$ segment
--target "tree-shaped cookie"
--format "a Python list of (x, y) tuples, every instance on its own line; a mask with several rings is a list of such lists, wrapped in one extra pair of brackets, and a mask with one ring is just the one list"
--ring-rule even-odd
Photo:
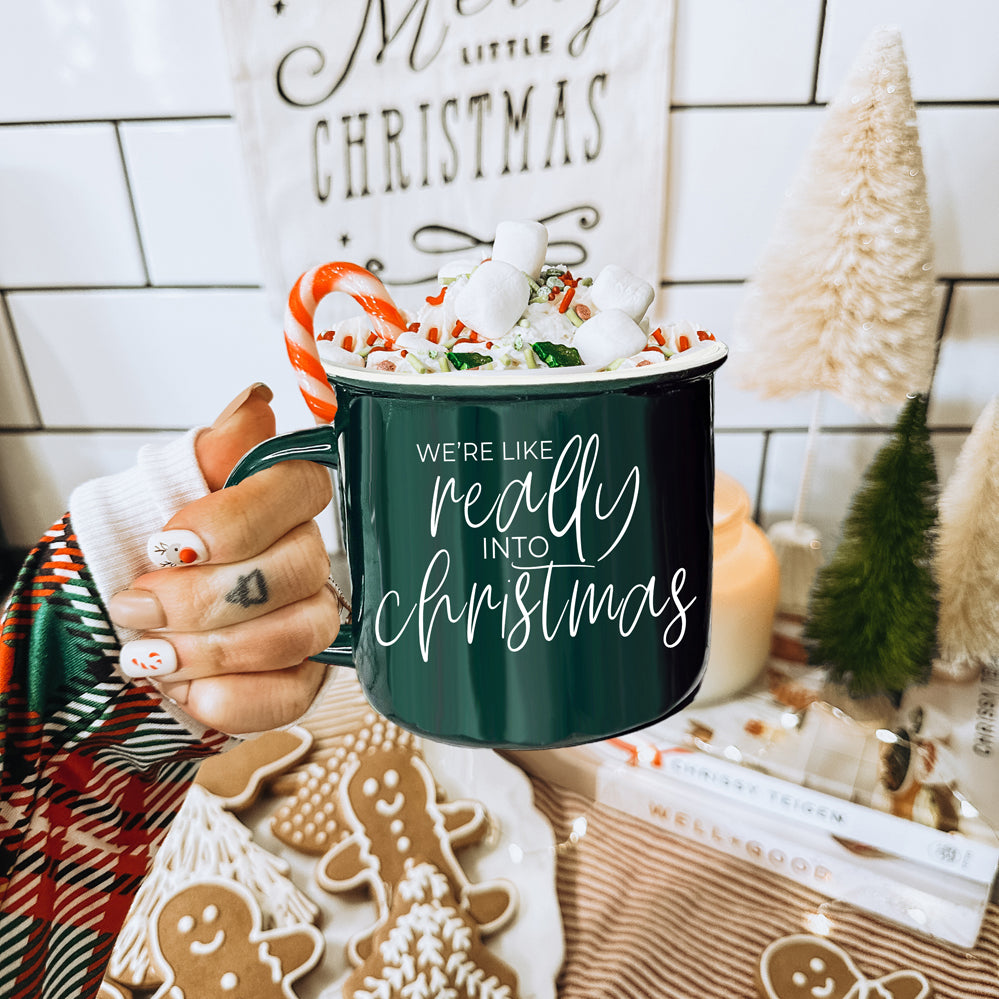
[(457, 901), (447, 877), (431, 864), (413, 864), (397, 887), (389, 915), (374, 937), (369, 957), (348, 978), (343, 987), (343, 999), (409, 999), (413, 997), (463, 997), (467, 999), (515, 999), (517, 992), (516, 972), (483, 946), (479, 927)]
[(314, 922), (319, 912), (319, 907), (289, 880), (290, 865), (262, 848), (252, 840), (251, 832), (224, 808), (216, 797), (198, 785), (193, 785), (155, 857), (149, 872), (140, 886), (115, 945), (108, 968), (108, 975), (117, 982), (134, 987), (154, 987), (163, 981), (162, 971), (156, 967), (150, 945), (151, 915), (160, 901), (191, 882), (220, 875), (245, 887), (263, 906), (264, 917), (269, 925), (282, 927)]
[(226, 880), (214, 879), (190, 884), (164, 900), (153, 918), (154, 944), (159, 962), (167, 971), (166, 979), (153, 999), (224, 999), (230, 995), (258, 999), (293, 999), (292, 983), (317, 964), (324, 947), (323, 936), (311, 924), (264, 931), (260, 907), (245, 888)]

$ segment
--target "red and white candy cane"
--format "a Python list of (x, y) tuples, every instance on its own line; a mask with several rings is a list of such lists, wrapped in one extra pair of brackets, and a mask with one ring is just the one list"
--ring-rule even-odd
[(406, 329), (406, 323), (381, 281), (366, 269), (350, 262), (329, 262), (306, 272), (296, 282), (289, 296), (284, 332), (287, 351), (306, 402), (318, 422), (332, 423), (337, 410), (336, 394), (329, 384), (319, 357), (314, 334), (314, 315), (319, 302), (331, 292), (340, 292), (349, 295), (360, 305), (371, 320), (375, 335), (390, 345)]

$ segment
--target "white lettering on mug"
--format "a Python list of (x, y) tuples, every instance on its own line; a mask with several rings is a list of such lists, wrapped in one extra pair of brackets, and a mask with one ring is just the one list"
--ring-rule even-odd
[[(490, 462), (496, 460), (496, 443), (491, 441), (479, 442), (443, 442), (416, 444), (417, 456), (422, 464), (439, 462), (454, 463), (460, 460), (467, 462)], [(552, 446), (554, 441), (548, 440), (500, 442), (500, 456), (502, 461), (521, 461), (530, 459), (542, 461), (553, 461)]]
[(522, 536), (492, 537), (482, 539), (482, 554), (483, 560), (496, 560), (500, 558), (508, 560), (512, 558), (524, 558), (525, 549), (530, 557), (541, 560), (547, 556), (550, 548), (550, 543), (544, 536), (538, 535), (530, 538)]
[[(663, 631), (663, 645), (671, 649), (680, 643), (686, 631), (686, 615), (697, 596), (684, 603), (681, 592), (686, 578), (685, 569), (677, 569), (670, 580), (668, 597), (656, 598), (659, 586), (655, 576), (621, 594), (613, 584), (584, 583), (576, 577), (570, 594), (559, 609), (551, 596), (553, 575), (560, 572), (580, 573), (595, 568), (591, 565), (558, 565), (554, 563), (523, 569), (513, 582), (513, 593), (497, 593), (491, 584), (472, 583), (467, 598), (460, 601), (444, 591), (452, 561), (446, 549), (440, 549), (433, 557), (424, 575), (418, 599), (412, 604), (394, 635), (385, 633), (384, 617), (390, 605), (402, 607), (401, 593), (391, 589), (381, 598), (375, 618), (375, 638), (384, 648), (398, 643), (416, 618), (421, 658), (428, 663), (434, 632), (445, 620), (454, 626), (465, 620), (465, 639), (470, 646), (476, 638), (485, 610), (493, 621), (499, 611), (497, 634), (511, 652), (520, 651), (527, 643), (536, 624), (540, 626), (542, 641), (556, 642), (563, 630), (574, 638), (586, 623), (592, 626), (602, 619), (613, 622), (622, 638), (630, 635), (646, 615), (658, 619), (672, 613)], [(541, 574), (540, 593), (535, 581)]]
[[(679, 567), (667, 578), (654, 575), (628, 586), (605, 582), (596, 565), (615, 552), (633, 524), (642, 487), (639, 467), (633, 465), (618, 485), (594, 480), (602, 442), (595, 432), (585, 439), (579, 433), (568, 439), (556, 457), (550, 440), (483, 442), (444, 441), (417, 445), (417, 457), (422, 464), (492, 461), (495, 453), (502, 461), (554, 462), (545, 473), (536, 468), (504, 481), (497, 496), (487, 496), (481, 481), (459, 486), (460, 477), (436, 475), (429, 508), (429, 536), (435, 539), (449, 518), (456, 518), (461, 532), (488, 530), (481, 540), (482, 562), (508, 566), (509, 577), (489, 583), (472, 582), (467, 593), (453, 593), (452, 554), (442, 546), (429, 561), (416, 597), (393, 589), (383, 595), (375, 615), (375, 641), (387, 648), (415, 630), (422, 660), (429, 661), (436, 636), (449, 627), (460, 627), (469, 646), (490, 629), (512, 653), (522, 650), (534, 636), (547, 643), (578, 635), (585, 627), (609, 621), (625, 639), (647, 619), (663, 619), (662, 645), (672, 650), (686, 637), (687, 613), (698, 597), (683, 595), (688, 571)], [(512, 531), (526, 518), (535, 531), (543, 525), (549, 534)], [(554, 540), (566, 538), (563, 560), (552, 554)], [(458, 578), (465, 579), (467, 564)]]
[[(608, 521), (626, 500), (628, 506), (615, 539), (598, 557), (598, 562), (614, 551), (631, 525), (640, 491), (640, 472), (636, 465), (631, 469), (609, 508), (604, 510), (602, 504), (604, 485), (599, 483), (590, 502), (591, 482), (600, 446), (599, 437), (593, 433), (584, 446), (581, 435), (575, 435), (565, 445), (554, 466), (547, 486), (536, 481), (532, 470), (522, 477), (510, 480), (495, 499), (482, 503), (482, 485), (477, 482), (471, 484), (465, 492), (459, 492), (455, 477), (436, 476), (430, 510), (430, 536), (436, 538), (446, 509), (459, 507), (464, 525), (477, 530), (490, 524), (497, 534), (506, 534), (522, 509), (532, 514), (547, 506), (548, 527), (553, 537), (560, 538), (573, 531), (578, 561), (586, 562), (584, 531), (585, 515), (590, 509), (598, 521)], [(560, 521), (557, 513), (560, 495), (564, 490), (573, 499), (568, 515)], [(420, 450), (421, 458), (429, 452)]]

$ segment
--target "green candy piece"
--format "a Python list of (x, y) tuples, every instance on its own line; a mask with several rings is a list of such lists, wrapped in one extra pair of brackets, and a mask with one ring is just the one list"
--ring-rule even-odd
[(533, 344), (533, 352), (549, 367), (557, 367), (580, 366), (583, 362), (577, 349), (567, 345), (548, 342), (537, 342)]
[(446, 355), (448, 361), (456, 370), (466, 370), (480, 367), (489, 363), (492, 361), (492, 357), (488, 355), (471, 352), (448, 352)]

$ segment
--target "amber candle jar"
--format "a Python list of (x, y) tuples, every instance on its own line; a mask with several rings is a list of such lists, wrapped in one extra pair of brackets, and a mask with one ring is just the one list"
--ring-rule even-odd
[(704, 679), (695, 703), (721, 700), (738, 692), (757, 678), (767, 661), (779, 588), (778, 560), (766, 535), (750, 518), (750, 502), (747, 493), (735, 479), (722, 472), (716, 472), (714, 499), (714, 545), (709, 658)]

